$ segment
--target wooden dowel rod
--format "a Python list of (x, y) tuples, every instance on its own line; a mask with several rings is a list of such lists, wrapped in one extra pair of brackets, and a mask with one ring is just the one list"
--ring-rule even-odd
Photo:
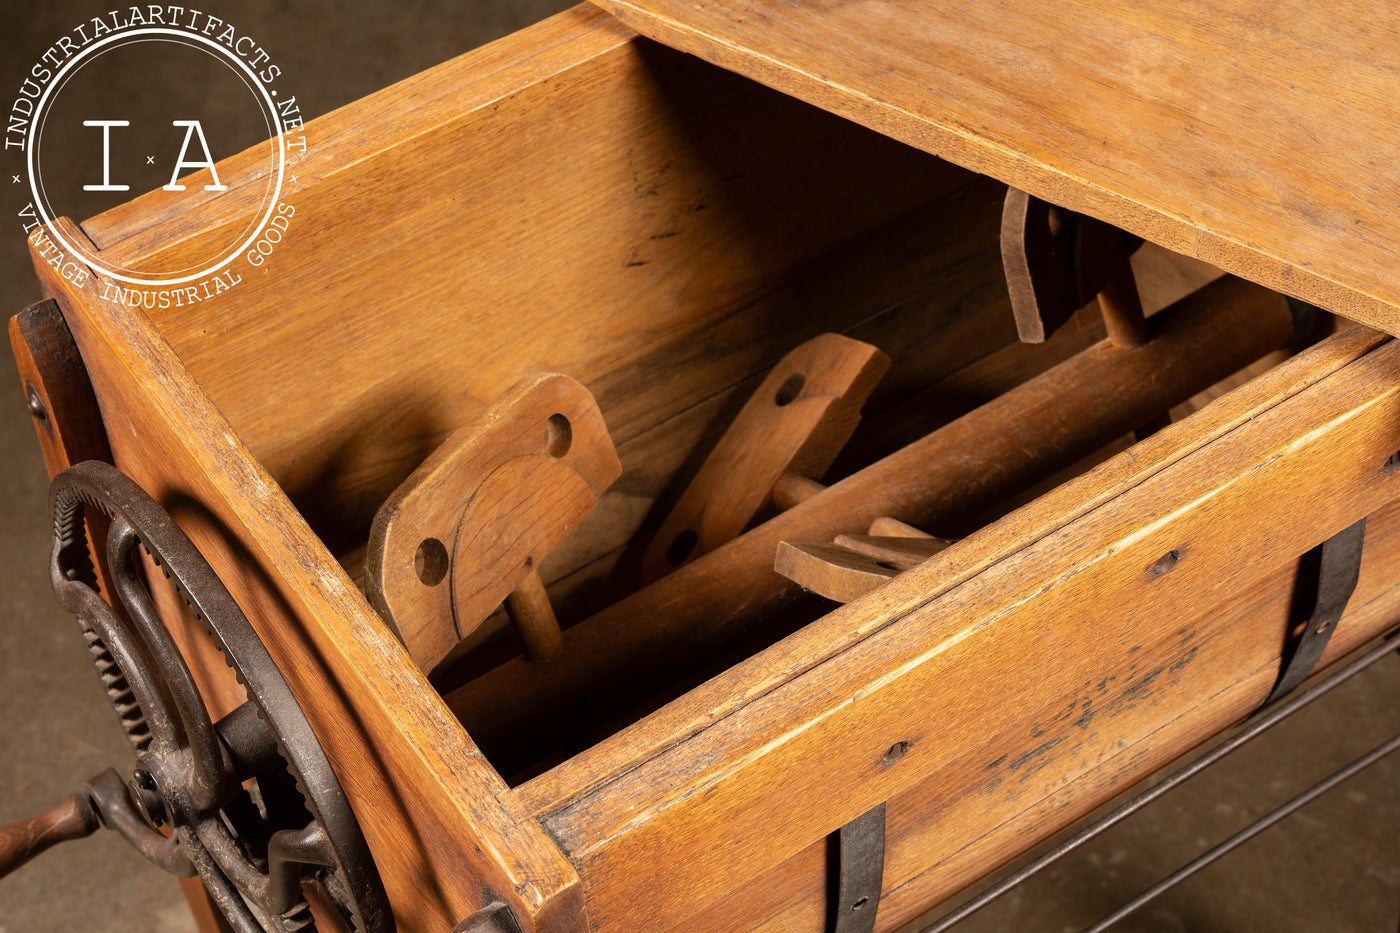
[(521, 729), (558, 729), (560, 742), (578, 725), (569, 714), (573, 700), (588, 695), (594, 717), (605, 707), (620, 710), (663, 688), (674, 676), (673, 665), (683, 665), (755, 625), (796, 598), (801, 588), (773, 573), (772, 564), (779, 541), (819, 541), (868, 528), (874, 519), (889, 515), (916, 526), (939, 527), (940, 515), (989, 505), (1082, 458), (1280, 346), (1290, 337), (1291, 323), (1283, 298), (1267, 290), (1227, 275), (1156, 315), (1153, 341), (1127, 352), (1102, 342), (836, 484), (577, 625), (566, 634), (567, 652), (554, 664), (539, 670), (519, 659), (505, 663), (449, 694), (446, 701), (479, 743), (493, 745)]
[(828, 488), (823, 484), (810, 478), (793, 473), (783, 473), (777, 480), (772, 491), (773, 501), (778, 508), (784, 510), (789, 509)]
[(868, 529), (868, 534), (872, 536), (885, 537), (932, 538), (934, 536), (898, 519), (888, 516), (879, 516), (872, 521)]
[(1097, 295), (1108, 336), (1116, 347), (1139, 347), (1148, 341), (1148, 330), (1139, 292), (1131, 264), (1125, 261), (1118, 273), (1113, 276)]
[(563, 636), (544, 584), (537, 570), (532, 570), (522, 580), (506, 600), (506, 607), (525, 645), (527, 657), (533, 661), (549, 661), (559, 656), (563, 648)]

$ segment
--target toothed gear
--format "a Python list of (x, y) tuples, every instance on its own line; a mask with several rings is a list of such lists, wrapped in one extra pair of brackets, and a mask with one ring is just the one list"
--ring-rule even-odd
[[(350, 807), (322, 749), (275, 663), (213, 570), (165, 512), (141, 488), (110, 465), (90, 460), (56, 476), (49, 495), (56, 534), (50, 570), (58, 600), (78, 617), (87, 648), (142, 770), (160, 798), (149, 821), (169, 824), (181, 850), (237, 933), (294, 933), (315, 928), (300, 882), (318, 880), (346, 922), (358, 933), (392, 933), (394, 927), (381, 882)], [(249, 702), (214, 725), (190, 673), (155, 609), (135, 550), (138, 544), (185, 602), (244, 688)], [(105, 556), (117, 611), (100, 597), (84, 519), (91, 509), (109, 518)], [(262, 725), (249, 724), (248, 709)]]

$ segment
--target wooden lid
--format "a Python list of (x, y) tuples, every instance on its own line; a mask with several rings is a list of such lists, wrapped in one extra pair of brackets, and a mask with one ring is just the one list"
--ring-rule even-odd
[(1223, 0), (1189, 0), (1185, 3), (952, 0), (596, 0), (643, 34), (1058, 204), (1104, 219), (1159, 244), (1392, 333), (1400, 333), (1400, 13), (1353, 0), (1322, 4), (1301, 0), (1240, 4)]

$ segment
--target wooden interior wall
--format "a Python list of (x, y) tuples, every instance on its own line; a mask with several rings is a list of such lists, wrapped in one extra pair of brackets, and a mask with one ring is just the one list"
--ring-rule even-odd
[[(264, 267), (211, 301), (151, 313), (161, 333), (335, 553), (361, 545), (375, 508), (461, 419), (464, 399), (489, 400), (529, 373), (554, 370), (578, 378), (596, 395), (628, 471), (570, 552), (553, 563), (556, 577), (626, 540), (691, 449), (731, 402), (728, 394), (803, 340), (825, 330), (861, 330), (904, 359), (884, 392), (891, 399), (923, 378), (1006, 343), (1011, 323), (983, 314), (998, 292), (993, 250), (1000, 189), (951, 165), (696, 60), (639, 39), (601, 13), (580, 7), (307, 125), (311, 147), (283, 201), (296, 207), (288, 234)], [(153, 267), (176, 265), (245, 219), (263, 180), (229, 166), (230, 194), (178, 216), (162, 217), (134, 206), (83, 225), (111, 260)]]
[[(150, 312), (163, 336), (326, 543), (353, 571), (375, 508), (474, 407), (533, 371), (561, 371), (581, 379), (597, 396), (626, 469), (600, 507), (541, 567), (565, 622), (585, 616), (636, 585), (627, 544), (677, 493), (762, 372), (792, 346), (823, 330), (843, 331), (890, 351), (896, 363), (868, 406), (871, 424), (852, 447), (883, 453), (1063, 358), (1035, 347), (1016, 350), (996, 244), (1002, 186), (651, 42), (582, 6), (308, 124), (312, 144), (283, 200), (296, 208), (288, 236), (263, 268), (209, 302)], [(170, 216), (141, 197), (82, 226), (112, 262), (155, 268), (175, 266), (246, 220), (266, 182), (250, 153), (231, 158), (220, 173), (232, 191)], [(1178, 262), (1160, 250), (1143, 263), (1149, 308), (1181, 296), (1154, 284)], [(1086, 345), (1095, 333), (1082, 329), (1056, 346)], [(1197, 285), (1214, 273), (1197, 265), (1185, 277)], [(983, 376), (950, 377), (981, 359)]]

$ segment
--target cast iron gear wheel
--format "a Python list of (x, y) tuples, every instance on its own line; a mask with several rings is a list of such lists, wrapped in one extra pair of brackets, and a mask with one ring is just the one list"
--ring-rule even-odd
[[(77, 616), (91, 657), (136, 756), (136, 772), (126, 788), (112, 771), (90, 784), (97, 802), (117, 800), (114, 810), (134, 810), (140, 818), (106, 819), (151, 860), (177, 875), (199, 873), (213, 900), (238, 933), (297, 933), (314, 925), (302, 883), (316, 881), (348, 924), (359, 933), (391, 933), (394, 927), (382, 884), (354, 815), (321, 747), (277, 666), (216, 574), (166, 512), (135, 483), (109, 464), (89, 460), (56, 476), (49, 492), (55, 535), (50, 571), (58, 601)], [(248, 701), (214, 724), (175, 643), (156, 611), (137, 545), (186, 602), (245, 689)], [(110, 520), (105, 542), (112, 606), (100, 596), (84, 518), (94, 509)], [(168, 840), (157, 829), (163, 823), (173, 830)]]

